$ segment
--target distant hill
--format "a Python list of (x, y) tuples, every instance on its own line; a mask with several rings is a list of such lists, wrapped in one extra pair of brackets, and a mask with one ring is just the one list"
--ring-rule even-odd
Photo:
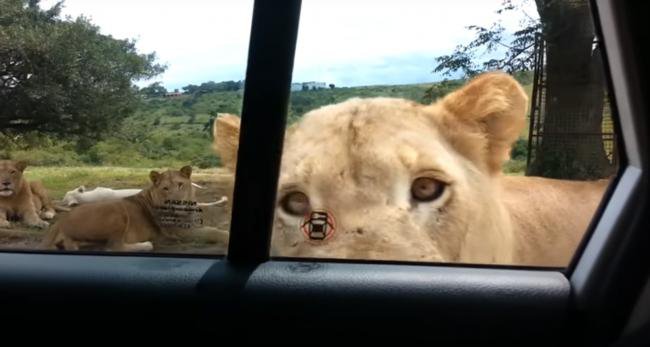
[[(218, 113), (227, 113), (240, 114), (243, 95), (242, 89), (235, 91), (219, 91), (197, 95), (187, 94), (169, 97), (145, 98), (138, 110), (124, 121), (121, 130), (94, 144), (87, 145), (57, 141), (40, 136), (26, 137), (30, 142), (25, 145), (6, 148), (13, 158), (29, 160), (34, 165), (103, 165), (137, 167), (165, 167), (191, 164), (201, 168), (219, 166), (219, 159), (211, 150), (211, 120)], [(375, 97), (379, 96), (403, 98), (423, 103), (428, 103), (462, 85), (462, 79), (429, 84), (383, 85), (297, 91), (292, 92), (288, 120), (290, 124), (300, 119), (306, 112), (325, 105), (341, 102), (353, 97)], [(530, 87), (526, 86), (526, 90), (530, 92)]]

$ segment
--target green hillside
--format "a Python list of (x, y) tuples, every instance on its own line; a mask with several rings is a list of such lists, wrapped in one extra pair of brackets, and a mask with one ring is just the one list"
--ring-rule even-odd
[[(5, 156), (29, 161), (31, 165), (52, 166), (64, 165), (69, 166), (99, 165), (129, 167), (166, 167), (190, 164), (200, 168), (219, 167), (219, 159), (211, 149), (211, 135), (210, 120), (218, 113), (231, 113), (240, 115), (243, 91), (239, 90), (161, 98), (143, 98), (140, 107), (133, 115), (125, 119), (119, 131), (106, 135), (104, 139), (95, 143), (74, 143), (46, 138), (35, 134), (25, 134), (19, 141), (0, 137), (0, 144), (4, 145)], [(428, 103), (460, 86), (463, 81), (458, 80), (429, 84), (423, 84), (350, 87), (317, 90), (297, 91), (292, 93), (288, 120), (290, 125), (307, 112), (322, 106), (343, 101), (353, 97), (375, 97), (380, 96), (406, 98), (417, 102)], [(517, 164), (512, 170), (519, 171), (521, 165)]]

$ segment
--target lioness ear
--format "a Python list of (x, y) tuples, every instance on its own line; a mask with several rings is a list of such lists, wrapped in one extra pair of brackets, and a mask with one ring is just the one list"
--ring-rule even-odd
[(180, 171), (183, 176), (189, 179), (191, 177), (192, 171), (192, 167), (190, 166), (185, 166), (181, 168)]
[(79, 193), (83, 193), (86, 189), (84, 185), (83, 185), (79, 187), (78, 188), (77, 190)]
[(215, 120), (213, 124), (213, 150), (220, 156), (222, 164), (227, 168), (233, 172), (235, 171), (237, 157), (240, 128), (240, 118), (231, 114), (220, 114)]
[(513, 77), (501, 72), (493, 72), (480, 75), (458, 90), (448, 95), (432, 107), (440, 107), (437, 113), (438, 118), (445, 129), (443, 133), (459, 152), (486, 169), (492, 174), (500, 173), (502, 165), (509, 157), (512, 144), (518, 137), (525, 125), (528, 98), (522, 87)]
[(155, 171), (151, 171), (149, 175), (151, 181), (155, 184), (157, 184), (160, 178), (161, 174), (159, 172)]
[(21, 172), (23, 172), (27, 166), (27, 163), (24, 161), (19, 161), (15, 162), (15, 167)]

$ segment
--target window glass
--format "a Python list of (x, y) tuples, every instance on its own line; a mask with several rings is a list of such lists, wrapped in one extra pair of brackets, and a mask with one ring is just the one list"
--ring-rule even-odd
[(288, 128), (284, 146), (272, 244), (272, 256), (522, 265), (566, 267), (589, 225), (606, 188), (618, 166), (618, 145), (609, 101), (612, 96), (606, 92), (601, 45), (596, 38), (588, 1), (434, 1), (304, 1), (294, 68)]
[(54, 1), (0, 0), (0, 160), (0, 249), (31, 249), (199, 253), (222, 254), (226, 251), (232, 195), (233, 177), (212, 148), (214, 119), (220, 114), (239, 114), (241, 106), (253, 1), (112, 1), (78, 0)]

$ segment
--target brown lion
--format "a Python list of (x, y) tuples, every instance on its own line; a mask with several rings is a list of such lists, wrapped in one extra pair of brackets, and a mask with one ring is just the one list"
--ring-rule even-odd
[(43, 247), (49, 249), (62, 248), (66, 250), (78, 250), (80, 243), (105, 243), (106, 250), (117, 251), (151, 251), (153, 247), (152, 241), (159, 236), (185, 228), (177, 222), (188, 223), (196, 210), (192, 206), (195, 202), (194, 188), (191, 181), (192, 167), (186, 166), (177, 171), (172, 169), (161, 173), (152, 170), (150, 174), (151, 186), (138, 194), (117, 200), (95, 202), (81, 205), (60, 219), (50, 230), (43, 242)]
[[(605, 180), (585, 182), (528, 177), (503, 176), (502, 166), (509, 156), (513, 142), (517, 139), (526, 123), (527, 96), (517, 81), (505, 73), (487, 73), (473, 79), (463, 87), (428, 106), (396, 98), (357, 98), (311, 111), (288, 130), (285, 138), (272, 243), (272, 255), (282, 256), (421, 261), (552, 266), (567, 266), (594, 213), (609, 181)], [(214, 147), (227, 168), (235, 168), (239, 130), (239, 117), (224, 114), (214, 122)], [(331, 234), (319, 233), (315, 239), (305, 232), (305, 223), (313, 211), (324, 211), (319, 228), (327, 221)]]
[(55, 209), (49, 198), (46, 190), (40, 181), (35, 181), (29, 182), (23, 177), (23, 173), (27, 165), (24, 161), (0, 160), (0, 227), (8, 228), (11, 227), (9, 220), (21, 220), (27, 225), (39, 228), (47, 228), (50, 224), (42, 219), (52, 219), (55, 215)]

